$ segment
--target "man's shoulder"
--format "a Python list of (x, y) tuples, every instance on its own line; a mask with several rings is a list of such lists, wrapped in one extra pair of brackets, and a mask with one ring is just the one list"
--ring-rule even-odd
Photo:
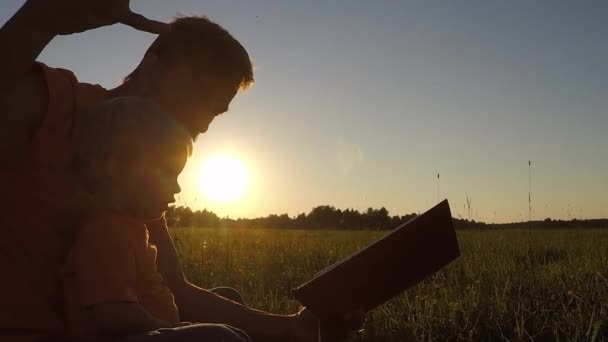
[[(79, 82), (73, 72), (65, 69), (49, 67), (42, 63), (37, 62), (28, 73), (21, 78), (9, 92), (0, 95), (0, 110), (3, 114), (0, 120), (0, 152), (2, 156), (0, 165), (31, 153), (30, 146), (37, 140), (44, 140), (49, 138), (69, 139), (74, 130), (72, 117), (81, 110), (104, 100), (107, 94), (107, 90), (100, 86)], [(40, 141), (37, 145), (46, 146), (45, 141)], [(51, 154), (55, 151), (46, 151)], [(50, 137), (50, 131), (54, 137)]]
[(63, 78), (69, 80), (73, 82), (78, 82), (77, 78), (74, 73), (70, 70), (62, 68), (55, 67), (51, 67), (41, 62), (38, 61), (34, 63), (34, 67), (42, 72), (45, 78), (54, 77), (58, 77)]
[(78, 85), (79, 86), (94, 89), (100, 92), (107, 92), (107, 89), (103, 88), (101, 85), (84, 82), (78, 79), (74, 72), (68, 69), (61, 68), (55, 67), (51, 67), (41, 62), (36, 62), (35, 66), (41, 70), (44, 75), (47, 82), (55, 79), (56, 78), (63, 79), (64, 81), (68, 81)]
[(47, 114), (55, 112), (60, 113), (64, 112), (70, 115), (87, 108), (103, 100), (107, 95), (108, 90), (97, 84), (92, 84), (79, 81), (76, 76), (72, 71), (61, 68), (53, 68), (48, 66), (43, 63), (38, 62), (37, 65), (43, 76), (48, 96), (47, 99)]

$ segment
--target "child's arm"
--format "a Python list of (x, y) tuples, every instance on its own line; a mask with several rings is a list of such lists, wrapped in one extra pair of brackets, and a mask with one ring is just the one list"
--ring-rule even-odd
[(157, 329), (171, 327), (169, 323), (165, 322), (154, 317), (148, 312), (139, 303), (123, 302), (105, 302), (93, 305), (85, 309), (87, 319), (89, 324), (96, 329), (99, 334), (110, 336), (122, 336), (156, 330)]
[(308, 315), (278, 315), (250, 308), (220, 296), (210, 291), (198, 287), (188, 282), (185, 278), (177, 252), (167, 229), (165, 219), (160, 219), (147, 224), (150, 234), (150, 240), (158, 247), (158, 255), (157, 259), (158, 267), (175, 296), (175, 300), (182, 320), (196, 322), (223, 323), (231, 325), (243, 330), (256, 341), (281, 340), (308, 341), (301, 336), (314, 335), (317, 321)]

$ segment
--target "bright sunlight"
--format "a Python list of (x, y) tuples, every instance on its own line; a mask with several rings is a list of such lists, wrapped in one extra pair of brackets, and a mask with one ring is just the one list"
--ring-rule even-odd
[(229, 155), (223, 154), (212, 156), (203, 162), (200, 173), (200, 183), (203, 194), (210, 200), (218, 204), (223, 204), (232, 202), (240, 198), (245, 192), (248, 186), (249, 176), (247, 169), (239, 159)]

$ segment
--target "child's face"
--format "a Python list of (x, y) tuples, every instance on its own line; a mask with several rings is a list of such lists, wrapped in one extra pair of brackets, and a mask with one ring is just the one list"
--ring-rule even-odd
[(181, 191), (177, 181), (178, 176), (184, 168), (187, 158), (187, 151), (184, 147), (183, 153), (159, 153), (152, 157), (142, 157), (134, 161), (122, 171), (120, 177), (113, 182), (117, 190), (114, 200), (127, 214), (132, 215), (140, 219), (151, 220), (160, 217), (168, 208), (169, 203), (174, 203), (174, 195)]

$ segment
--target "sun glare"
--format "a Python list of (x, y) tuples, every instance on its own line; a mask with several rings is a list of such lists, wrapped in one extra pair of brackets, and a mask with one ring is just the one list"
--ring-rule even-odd
[(245, 193), (249, 180), (249, 176), (246, 168), (239, 159), (229, 155), (216, 155), (205, 160), (201, 167), (200, 176), (200, 183), (203, 194), (210, 200), (216, 203), (221, 204), (229, 203), (238, 199)]

